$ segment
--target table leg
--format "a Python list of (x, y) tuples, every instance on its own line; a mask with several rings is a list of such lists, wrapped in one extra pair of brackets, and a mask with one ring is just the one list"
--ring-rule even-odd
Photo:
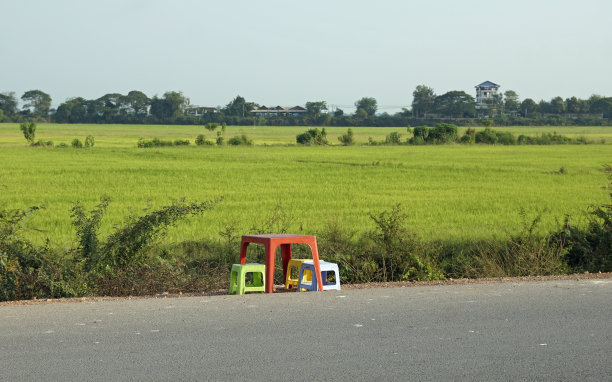
[(288, 264), (291, 259), (291, 244), (281, 244), (281, 253), (283, 269), (283, 274), (285, 278), (287, 274), (287, 272)]
[(240, 264), (245, 264), (246, 260), (247, 250), (247, 248), (249, 244), (250, 243), (243, 240), (241, 243), (240, 260)]
[(274, 285), (275, 256), (276, 250), (278, 246), (270, 245), (265, 245), (265, 257), (266, 269), (265, 292), (268, 293), (273, 293)]

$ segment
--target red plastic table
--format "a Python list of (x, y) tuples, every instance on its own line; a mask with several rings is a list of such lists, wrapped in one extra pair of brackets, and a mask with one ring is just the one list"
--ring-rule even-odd
[(273, 293), (274, 285), (275, 254), (279, 246), (281, 247), (281, 254), (283, 266), (283, 274), (286, 275), (288, 262), (291, 258), (291, 244), (301, 243), (306, 244), (311, 248), (314, 265), (317, 277), (318, 291), (323, 290), (316, 237), (308, 235), (284, 234), (267, 234), (263, 235), (243, 235), (241, 243), (240, 264), (245, 264), (246, 260), (247, 248), (250, 243), (254, 243), (263, 244), (265, 248), (265, 265), (266, 269), (265, 284), (265, 293)]

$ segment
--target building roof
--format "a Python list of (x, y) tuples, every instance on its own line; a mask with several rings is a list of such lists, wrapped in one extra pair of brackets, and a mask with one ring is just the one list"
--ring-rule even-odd
[(307, 110), (306, 109), (300, 106), (288, 107), (280, 106), (268, 107), (264, 105), (263, 105), (258, 108), (253, 110), (251, 110), (251, 112), (256, 113), (260, 113), (264, 112), (269, 113), (279, 113), (288, 112), (295, 113), (304, 112)]
[(486, 81), (476, 86), (476, 88), (483, 87), (493, 87), (498, 88), (501, 86), (489, 81)]

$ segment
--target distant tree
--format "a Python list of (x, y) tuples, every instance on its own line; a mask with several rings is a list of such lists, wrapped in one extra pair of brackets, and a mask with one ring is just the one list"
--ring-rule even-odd
[(18, 102), (14, 92), (5, 92), (0, 94), (0, 110), (2, 110), (6, 116), (12, 116), (16, 114), (17, 110)]
[(538, 107), (538, 106), (534, 100), (530, 98), (526, 98), (528, 99), (523, 100), (520, 106), (521, 113), (522, 113), (524, 117), (526, 117), (530, 115), (536, 111)]
[(114, 110), (118, 110), (123, 103), (125, 98), (122, 94), (118, 93), (108, 93), (98, 99), (104, 107)]
[(133, 90), (128, 93), (124, 100), (125, 104), (130, 108), (131, 108), (136, 115), (146, 115), (149, 107), (152, 101), (141, 91)]
[(342, 109), (338, 108), (336, 108), (334, 112), (334, 117), (340, 117), (344, 115), (344, 111)]
[(537, 111), (541, 113), (553, 113), (552, 105), (548, 102), (542, 99), (539, 103), (538, 101)]
[(125, 102), (125, 96), (119, 93), (108, 93), (101, 97), (96, 100), (98, 108), (98, 115), (101, 120), (105, 122), (118, 122), (122, 119), (118, 116), (120, 116), (125, 108), (124, 104)]
[(42, 117), (46, 117), (50, 108), (51, 102), (51, 97), (46, 93), (40, 90), (31, 90), (24, 93), (21, 97), (22, 101), (24, 101), (23, 109), (28, 111), (37, 116)]
[(450, 91), (442, 95), (436, 97), (435, 102), (435, 111), (441, 114), (452, 118), (459, 117), (473, 117), (475, 113), (475, 98), (463, 91)]
[(25, 122), (20, 125), (20, 129), (23, 133), (24, 137), (30, 144), (34, 143), (36, 127), (36, 123), (32, 122)]
[(87, 103), (88, 101), (80, 97), (76, 98), (71, 98), (67, 100), (63, 103), (59, 105), (53, 117), (55, 122), (64, 123), (73, 123), (86, 122), (88, 115)]
[(319, 118), (323, 110), (328, 110), (327, 105), (325, 101), (317, 101), (315, 102), (306, 102), (306, 106), (307, 112), (310, 115), (315, 119)]
[(359, 119), (365, 119), (369, 116), (368, 115), (367, 111), (361, 108), (358, 108), (355, 112), (355, 117), (357, 117)]
[(169, 106), (164, 99), (154, 95), (151, 101), (150, 114), (162, 121), (167, 119), (171, 117), (172, 111)]
[(591, 104), (590, 108), (590, 112), (595, 113), (602, 113), (605, 118), (612, 118), (612, 97), (605, 98), (601, 98)]
[(554, 97), (551, 101), (550, 103), (551, 107), (551, 112), (555, 114), (561, 114), (565, 113), (566, 109), (566, 105), (562, 98), (560, 97)]
[(363, 110), (366, 112), (367, 116), (374, 116), (377, 110), (377, 102), (375, 98), (369, 97), (364, 97), (354, 103), (357, 110)]
[(164, 99), (168, 104), (171, 111), (172, 118), (175, 118), (183, 114), (185, 108), (189, 105), (190, 101), (187, 97), (184, 96), (182, 92), (171, 91), (164, 93)]
[(568, 113), (577, 114), (582, 112), (581, 107), (580, 101), (577, 97), (573, 96), (574, 97), (568, 98), (565, 101), (566, 106), (566, 110)]
[(521, 106), (518, 94), (514, 91), (512, 90), (508, 90), (504, 92), (504, 111), (507, 112), (517, 112), (520, 110), (520, 106)]
[(170, 91), (165, 93), (162, 98), (155, 96), (151, 100), (151, 106), (150, 113), (162, 121), (173, 122), (178, 116), (182, 115), (185, 108), (189, 103), (189, 100), (183, 96), (182, 92)]
[(222, 110), (223, 113), (228, 116), (237, 116), (242, 117), (249, 116), (249, 112), (259, 106), (255, 103), (250, 102), (246, 102), (245, 98), (238, 95), (229, 103)]
[(67, 101), (59, 105), (54, 115), (54, 121), (57, 122), (61, 123), (65, 123), (69, 122), (72, 106), (72, 104), (71, 106), (68, 99)]
[(412, 110), (417, 118), (422, 117), (433, 110), (436, 96), (433, 89), (427, 86), (423, 85), (418, 85), (413, 93)]

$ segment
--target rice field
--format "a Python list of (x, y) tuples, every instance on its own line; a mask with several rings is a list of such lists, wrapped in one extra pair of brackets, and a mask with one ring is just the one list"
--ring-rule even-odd
[[(72, 139), (94, 134), (96, 146), (88, 149), (27, 147), (17, 124), (0, 124), (0, 207), (11, 209), (43, 204), (46, 208), (28, 219), (28, 226), (42, 231), (30, 231), (37, 242), (48, 236), (54, 246), (70, 245), (75, 238), (70, 219), (70, 207), (77, 200), (91, 210), (103, 194), (113, 199), (103, 223), (103, 230), (109, 230), (129, 213), (162, 206), (177, 198), (202, 201), (223, 196), (225, 200), (213, 210), (170, 231), (165, 241), (176, 242), (219, 237), (219, 232), (232, 223), (245, 233), (266, 221), (278, 205), (293, 218), (292, 232), (316, 233), (332, 221), (360, 233), (373, 227), (368, 214), (385, 210), (400, 202), (409, 216), (408, 223), (425, 240), (474, 240), (499, 237), (521, 230), (521, 210), (532, 218), (542, 213), (541, 233), (555, 229), (567, 213), (581, 217), (589, 206), (607, 201), (609, 197), (601, 187), (607, 183), (601, 165), (612, 163), (612, 146), (607, 144), (541, 146), (364, 146), (369, 137), (381, 141), (390, 132), (403, 130), (398, 128), (353, 128), (358, 145), (352, 146), (303, 147), (294, 145), (296, 135), (304, 131), (305, 127), (228, 127), (225, 137), (244, 134), (255, 141), (255, 147), (194, 146), (193, 141), (199, 133), (212, 140), (216, 135), (198, 126), (66, 125), (40, 124), (35, 138), (69, 143)], [(612, 142), (612, 127), (532, 128), (507, 128), (519, 134), (554, 131), (569, 136), (585, 136), (590, 140)], [(191, 139), (191, 146), (145, 149), (135, 148), (138, 137), (169, 139)], [(347, 128), (327, 128), (329, 141), (335, 144)]]

